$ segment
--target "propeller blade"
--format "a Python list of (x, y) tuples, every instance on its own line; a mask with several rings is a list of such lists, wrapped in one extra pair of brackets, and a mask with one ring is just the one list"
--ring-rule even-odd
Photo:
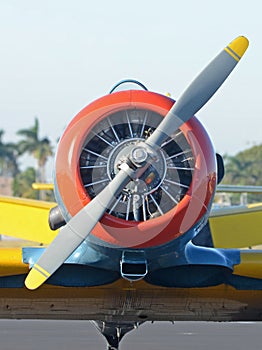
[[(144, 153), (137, 152), (137, 161), (142, 164), (138, 173), (136, 168), (131, 169), (127, 163), (122, 164), (121, 169), (112, 181), (87, 205), (82, 209), (62, 228), (57, 236), (30, 271), (24, 283), (28, 289), (36, 289), (46, 281), (64, 262), (86, 238), (104, 214), (114, 199), (135, 176), (141, 176), (148, 166), (148, 164), (143, 164)], [(199, 75), (190, 85), (170, 110), (166, 116), (154, 132), (144, 143), (156, 149), (185, 122), (191, 118), (212, 96), (222, 84), (234, 68), (248, 47), (248, 40), (244, 37), (238, 37), (225, 48)], [(147, 162), (151, 162), (149, 158), (145, 152), (145, 158)]]
[(154, 148), (158, 148), (166, 139), (168, 137), (184, 123), (187, 121), (200, 110), (213, 95), (223, 83), (235, 67), (245, 52), (249, 44), (248, 39), (242, 36), (239, 36), (220, 52), (192, 82), (173, 106), (160, 124), (151, 136), (145, 142)]
[(113, 201), (123, 189), (130, 181), (135, 171), (124, 165), (125, 170), (121, 169), (111, 182), (89, 203), (74, 216), (69, 221), (65, 226), (61, 228), (58, 234), (41, 256), (36, 264), (31, 269), (25, 281), (26, 287), (31, 290), (36, 289), (46, 281), (64, 262), (87, 237)]

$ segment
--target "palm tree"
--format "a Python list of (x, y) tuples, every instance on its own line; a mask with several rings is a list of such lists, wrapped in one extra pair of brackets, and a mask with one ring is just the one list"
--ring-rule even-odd
[(18, 135), (24, 138), (18, 142), (18, 149), (19, 155), (23, 154), (28, 153), (34, 157), (37, 161), (36, 181), (41, 182), (46, 182), (45, 173), (45, 166), (47, 161), (49, 157), (53, 155), (52, 147), (50, 141), (47, 137), (40, 139), (39, 134), (39, 123), (38, 118), (35, 118), (35, 122), (33, 126), (27, 129), (22, 129), (17, 131)]
[(225, 159), (225, 164), (226, 174), (224, 183), (226, 182), (232, 184), (243, 185), (247, 184), (250, 185), (253, 183), (244, 183), (247, 179), (247, 170), (251, 167), (253, 162), (249, 159), (247, 158), (239, 157), (239, 155), (235, 156), (226, 156)]
[[(225, 177), (223, 181), (224, 184), (247, 185), (251, 185), (258, 186), (262, 185), (262, 144), (251, 147), (251, 148), (240, 152), (234, 156), (228, 156), (224, 157), (225, 161)], [(262, 195), (255, 194), (248, 194), (248, 201), (253, 202), (262, 201)], [(239, 195), (232, 195), (235, 199), (239, 198)]]
[(0, 133), (0, 175), (2, 176), (13, 177), (17, 174), (19, 170), (18, 169), (17, 159), (18, 155), (17, 149), (15, 144), (11, 143), (4, 143), (3, 140), (4, 131), (1, 128)]
[(21, 172), (15, 176), (12, 187), (13, 189), (13, 195), (19, 197), (29, 198), (34, 199), (38, 199), (38, 193), (32, 188), (32, 184), (35, 180), (35, 169), (32, 167), (28, 167), (22, 172)]

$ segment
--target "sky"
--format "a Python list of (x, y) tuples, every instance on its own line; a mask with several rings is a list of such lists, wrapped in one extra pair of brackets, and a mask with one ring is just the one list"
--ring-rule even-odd
[(94, 100), (108, 93), (115, 83), (126, 78), (138, 79), (150, 90), (165, 94), (169, 92), (175, 100), (207, 63), (238, 35), (245, 35), (250, 41), (249, 49), (234, 71), (213, 98), (196, 115), (207, 129), (218, 152), (232, 155), (253, 145), (262, 143), (261, 85), (262, 81), (262, 2), (258, 0), (222, 0), (215, 2), (208, 0), (161, 0), (134, 0), (130, 1), (110, 0), (93, 1), (89, 0), (0, 0), (0, 46), (1, 58), (0, 63), (0, 129), (5, 130), (4, 141), (18, 141), (16, 130), (33, 126), (35, 116), (40, 120), (40, 137), (48, 136), (54, 145), (70, 120), (85, 106)]

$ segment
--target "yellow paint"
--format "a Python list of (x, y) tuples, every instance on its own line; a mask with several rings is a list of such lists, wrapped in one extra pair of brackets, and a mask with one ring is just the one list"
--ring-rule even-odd
[(1, 248), (0, 253), (0, 277), (7, 276), (22, 274), (27, 274), (29, 270), (28, 265), (23, 263), (22, 260), (22, 252), (21, 248)]
[(238, 62), (238, 61), (241, 59), (237, 56), (231, 51), (226, 47), (224, 50)]
[(217, 248), (243, 248), (262, 244), (262, 207), (261, 203), (259, 204), (249, 205), (243, 210), (241, 209), (242, 212), (238, 212), (237, 206), (230, 214), (227, 214), (225, 210), (223, 215), (211, 216), (209, 220), (214, 246)]
[(34, 269), (38, 270), (38, 271), (44, 275), (46, 277), (50, 277), (51, 274), (40, 266), (41, 265), (35, 264), (34, 267)]
[(262, 251), (254, 251), (249, 250), (245, 251), (241, 251), (241, 262), (240, 264), (235, 266), (234, 269), (234, 274), (249, 277), (262, 279)]
[[(241, 58), (244, 54), (247, 48), (248, 48), (249, 42), (247, 38), (243, 36), (239, 36), (228, 45), (226, 49), (225, 47), (226, 52), (228, 52), (232, 57), (238, 61), (239, 61), (239, 58), (236, 56), (238, 56)], [(230, 50), (227, 49), (229, 48)], [(233, 54), (232, 52), (233, 50)]]
[[(48, 277), (44, 275), (33, 267), (30, 271), (25, 281), (25, 285), (28, 289), (33, 290), (34, 290), (41, 286), (48, 278)], [(48, 275), (48, 272), (47, 273)], [(49, 275), (50, 277), (50, 274)]]
[(250, 209), (257, 209), (262, 211), (262, 204), (260, 203), (251, 203), (253, 204), (249, 204), (248, 207)]
[(33, 183), (32, 186), (33, 189), (38, 190), (52, 190), (54, 189), (54, 185), (50, 183)]
[(49, 244), (53, 240), (57, 233), (57, 231), (53, 231), (49, 228), (48, 219), (49, 210), (57, 204), (40, 201), (27, 199), (8, 197), (0, 197), (0, 234), (37, 242), (45, 244)]

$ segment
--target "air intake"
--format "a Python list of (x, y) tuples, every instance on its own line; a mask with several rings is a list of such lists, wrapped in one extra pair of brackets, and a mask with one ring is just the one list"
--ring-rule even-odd
[(136, 281), (144, 278), (146, 275), (148, 271), (147, 261), (146, 259), (143, 251), (124, 251), (122, 255), (122, 258), (120, 262), (120, 268), (121, 276), (125, 279), (129, 280), (130, 281)]

